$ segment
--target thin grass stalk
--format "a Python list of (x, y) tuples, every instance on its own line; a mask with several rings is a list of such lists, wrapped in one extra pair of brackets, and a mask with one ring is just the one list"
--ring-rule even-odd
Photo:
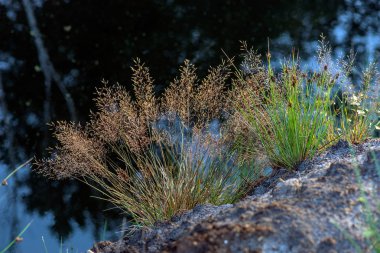
[(12, 247), (16, 242), (20, 240), (21, 237), (22, 239), (22, 236), (27, 230), (29, 228), (33, 221), (32, 221), (28, 223), (16, 237), (12, 242), (7, 245), (4, 249), (0, 251), (0, 253), (4, 253)]
[(4, 186), (8, 185), (8, 181), (10, 177), (11, 178), (15, 173), (28, 164), (34, 159), (32, 158), (31, 158), (24, 163), (19, 166), (15, 169), (3, 179), (1, 184)]

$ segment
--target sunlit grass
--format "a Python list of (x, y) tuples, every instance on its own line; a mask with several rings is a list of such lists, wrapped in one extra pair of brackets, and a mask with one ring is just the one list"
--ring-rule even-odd
[(299, 68), (298, 62), (294, 57), (291, 62), (283, 64), (280, 80), (276, 80), (270, 65), (270, 58), (268, 58), (268, 85), (267, 90), (248, 90), (247, 95), (238, 104), (238, 109), (244, 119), (249, 125), (253, 133), (257, 135), (266, 154), (273, 165), (290, 169), (294, 169), (298, 164), (307, 158), (313, 156), (320, 149), (326, 146), (328, 138), (329, 132), (333, 126), (333, 119), (330, 107), (331, 107), (333, 97), (330, 80), (326, 72), (319, 75), (314, 74), (310, 77), (306, 73), (302, 73)]
[(379, 101), (374, 103), (370, 106), (366, 106), (365, 101), (366, 96), (364, 91), (357, 94), (353, 94), (342, 103), (341, 113), (340, 113), (338, 133), (340, 133), (342, 139), (346, 140), (351, 143), (356, 144), (360, 143), (364, 141), (372, 136), (375, 130), (380, 130), (380, 124), (379, 117), (380, 113), (379, 108)]
[[(301, 61), (293, 51), (291, 60), (285, 60), (282, 64), (281, 70), (277, 72), (271, 67), (271, 55), (268, 51), (266, 66), (261, 60), (257, 52), (243, 44), (243, 54), (244, 60), (240, 68), (235, 67), (235, 74), (238, 80), (234, 83), (236, 99), (232, 102), (250, 131), (250, 135), (259, 140), (255, 143), (240, 141), (236, 142), (237, 150), (257, 150), (261, 147), (273, 166), (295, 169), (299, 163), (321, 151), (341, 138), (357, 145), (373, 135), (375, 129), (380, 128), (380, 116), (378, 76), (373, 64), (363, 71), (361, 89), (357, 91), (348, 84), (352, 68), (353, 60), (340, 61), (336, 63), (332, 61), (331, 50), (322, 37), (318, 51), (318, 68), (311, 71), (301, 71)], [(340, 89), (344, 89), (342, 97), (338, 96)], [(242, 140), (256, 139), (246, 137)]]
[(380, 130), (380, 100), (379, 96), (380, 92), (379, 82), (379, 74), (374, 62), (362, 71), (361, 80), (361, 86), (359, 91), (343, 92), (342, 97), (340, 101), (341, 107), (338, 114), (339, 120), (339, 128), (338, 130), (341, 135), (341, 138), (346, 140), (351, 143), (356, 144), (360, 143), (373, 135), (374, 131)]

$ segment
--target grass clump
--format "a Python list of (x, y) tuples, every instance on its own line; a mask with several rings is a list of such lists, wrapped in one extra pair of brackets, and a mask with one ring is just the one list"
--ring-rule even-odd
[(232, 164), (231, 159), (219, 154), (210, 154), (210, 150), (193, 140), (188, 143), (182, 138), (176, 145), (162, 143), (149, 147), (144, 151), (138, 154), (131, 153), (127, 146), (123, 145), (113, 147), (122, 163), (123, 167), (113, 164), (111, 170), (105, 169), (102, 177), (90, 175), (90, 179), (97, 183), (104, 195), (113, 203), (120, 207), (131, 215), (138, 224), (151, 225), (156, 221), (169, 219), (175, 214), (192, 208), (201, 203), (210, 203), (217, 205), (234, 202), (246, 193), (248, 185), (240, 173), (252, 173), (252, 169), (248, 167), (236, 167)]
[(362, 86), (358, 92), (351, 92), (347, 91), (343, 93), (341, 104), (342, 104), (339, 116), (340, 118), (338, 131), (341, 133), (341, 137), (351, 143), (356, 144), (360, 143), (373, 135), (374, 131), (380, 130), (380, 101), (378, 95), (380, 92), (378, 83), (379, 77), (375, 64), (371, 63), (362, 73)]
[[(56, 179), (75, 178), (95, 188), (108, 200), (131, 216), (136, 224), (151, 225), (156, 221), (165, 220), (178, 213), (204, 203), (217, 204), (232, 203), (245, 194), (261, 172), (255, 164), (268, 161), (275, 167), (295, 169), (298, 164), (342, 138), (354, 143), (360, 142), (369, 136), (376, 126), (378, 119), (364, 109), (371, 107), (378, 114), (378, 100), (374, 99), (369, 104), (369, 95), (359, 95), (373, 93), (370, 88), (376, 84), (372, 68), (363, 73), (363, 88), (359, 92), (339, 94), (340, 86), (348, 83), (352, 63), (348, 61), (339, 68), (332, 63), (330, 50), (322, 39), (318, 54), (318, 69), (311, 71), (302, 70), (299, 58), (293, 53), (292, 58), (282, 64), (279, 72), (272, 68), (271, 55), (267, 53), (267, 64), (263, 63), (259, 54), (243, 43), (244, 59), (239, 69), (231, 60), (209, 70), (208, 75), (200, 80), (196, 74), (196, 67), (186, 60), (180, 68), (180, 74), (158, 98), (154, 91), (154, 82), (147, 68), (137, 59), (132, 70), (133, 93), (128, 92), (120, 85), (108, 86), (107, 82), (102, 88), (97, 89), (95, 101), (97, 109), (91, 116), (91, 120), (83, 126), (67, 122), (60, 122), (52, 124), (58, 144), (53, 150), (50, 157), (38, 162), (38, 172)], [(235, 76), (231, 76), (230, 66), (235, 66)], [(360, 97), (360, 102), (356, 101), (355, 97)]]
[[(292, 60), (283, 64), (280, 74), (276, 77), (271, 66), (270, 55), (268, 52), (268, 65), (267, 69), (262, 68), (262, 62), (253, 66), (259, 66), (259, 71), (266, 71), (260, 74), (266, 77), (263, 83), (254, 84), (256, 83), (251, 81), (258, 72), (257, 70), (253, 76), (250, 73), (243, 81), (254, 85), (246, 85), (245, 89), (241, 91), (245, 93), (242, 100), (237, 103), (237, 109), (252, 131), (257, 137), (272, 165), (291, 169), (296, 167), (299, 163), (307, 158), (312, 156), (321, 148), (328, 144), (326, 141), (334, 123), (331, 111), (332, 99), (333, 95), (332, 90), (332, 80), (326, 70), (320, 74), (314, 73), (310, 74), (300, 71), (299, 62), (294, 53)], [(248, 50), (245, 48), (247, 55), (256, 53), (252, 50)], [(239, 76), (243, 77), (244, 73), (240, 73)]]
[[(254, 136), (272, 165), (276, 167), (284, 167), (293, 170), (302, 161), (313, 156), (338, 140), (343, 139), (355, 144), (360, 143), (373, 134), (375, 129), (379, 127), (379, 89), (377, 73), (374, 64), (370, 65), (362, 74), (362, 86), (355, 90), (350, 83), (353, 62), (351, 58), (334, 63), (331, 56), (331, 51), (323, 36), (318, 51), (318, 66), (313, 70), (302, 70), (300, 61), (294, 52), (291, 59), (283, 62), (277, 74), (271, 65), (271, 54), (267, 53), (267, 66), (262, 61), (260, 55), (243, 43), (244, 59), (240, 69), (236, 68), (236, 77), (234, 88), (239, 98), (233, 102), (236, 109), (247, 126), (251, 136)], [(237, 145), (243, 146), (247, 144), (243, 142)]]
[(225, 84), (230, 74), (226, 62), (210, 70), (206, 78), (199, 82), (195, 67), (187, 60), (181, 68), (179, 77), (174, 80), (159, 99), (154, 94), (153, 80), (147, 68), (137, 60), (133, 70), (133, 83), (134, 91), (132, 95), (119, 85), (103, 87), (97, 90), (96, 104), (98, 110), (91, 115), (92, 120), (84, 126), (66, 122), (54, 123), (55, 136), (59, 143), (52, 153), (50, 157), (38, 162), (38, 172), (56, 179), (75, 178), (93, 187), (102, 194), (102, 198), (113, 203), (133, 218), (133, 222), (142, 225), (151, 225), (157, 221), (166, 220), (177, 213), (190, 209), (199, 204), (209, 203), (217, 205), (234, 202), (249, 190), (248, 186), (254, 179), (256, 170), (246, 165), (237, 165), (232, 156), (226, 155), (228, 148), (222, 136), (220, 127), (215, 127), (215, 122), (223, 121), (224, 103), (227, 96)]

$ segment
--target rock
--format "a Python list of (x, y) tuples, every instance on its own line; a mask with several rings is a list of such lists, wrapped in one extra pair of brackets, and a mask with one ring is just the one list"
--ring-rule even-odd
[[(348, 233), (364, 250), (367, 246), (363, 238), (365, 223), (363, 215), (363, 203), (359, 201), (360, 193), (360, 187), (357, 182), (361, 179), (362, 187), (368, 195), (370, 207), (374, 210), (380, 202), (380, 177), (376, 171), (375, 162), (375, 156), (380, 165), (380, 139), (367, 141), (363, 144), (351, 147), (346, 143), (342, 142), (320, 155), (301, 164), (298, 171), (292, 172), (281, 170), (274, 173), (253, 190), (252, 194), (234, 205), (225, 205), (221, 206), (203, 205), (197, 207), (171, 219), (171, 221), (158, 223), (150, 229), (141, 229), (115, 243), (105, 243), (90, 250), (99, 253), (144, 252), (221, 252), (302, 253), (306, 252), (327, 253), (355, 252), (355, 248), (344, 233)], [(360, 172), (361, 178), (357, 177)]]

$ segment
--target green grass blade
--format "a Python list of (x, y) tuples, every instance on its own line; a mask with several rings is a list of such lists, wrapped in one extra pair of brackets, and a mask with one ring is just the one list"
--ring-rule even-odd
[(31, 158), (24, 163), (19, 166), (14, 170), (7, 176), (3, 179), (1, 184), (3, 185), (1, 186), (5, 186), (8, 185), (8, 181), (7, 180), (11, 177), (19, 170), (28, 164), (34, 159), (32, 158)]
[(0, 253), (4, 253), (15, 244), (18, 238), (22, 238), (21, 237), (26, 231), (30, 226), (32, 223), (32, 221), (28, 223), (24, 228), (11, 243), (2, 250), (1, 249)]

